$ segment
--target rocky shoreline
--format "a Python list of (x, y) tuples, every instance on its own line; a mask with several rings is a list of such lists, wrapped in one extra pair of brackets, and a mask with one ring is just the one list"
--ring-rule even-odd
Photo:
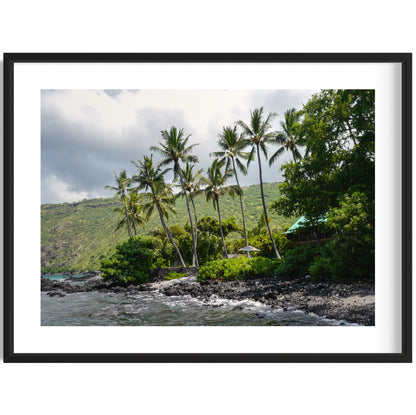
[(287, 279), (265, 278), (256, 280), (230, 281), (207, 280), (199, 283), (194, 276), (182, 278), (177, 280), (148, 283), (137, 286), (120, 287), (110, 282), (103, 282), (98, 275), (92, 275), (83, 279), (81, 283), (72, 283), (75, 278), (70, 282), (55, 281), (45, 278), (41, 278), (41, 291), (47, 291), (49, 296), (64, 296), (69, 293), (94, 291), (132, 294), (142, 291), (149, 291), (158, 290), (166, 296), (182, 296), (187, 295), (208, 302), (212, 296), (233, 300), (251, 300), (261, 302), (275, 309), (290, 310), (299, 310), (332, 319), (340, 320), (361, 325), (371, 326), (375, 325), (375, 290), (374, 283), (370, 281), (339, 282), (327, 281), (315, 283), (308, 278)]

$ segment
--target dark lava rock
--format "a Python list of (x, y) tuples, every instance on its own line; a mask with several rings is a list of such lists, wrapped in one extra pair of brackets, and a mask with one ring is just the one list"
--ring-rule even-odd
[(51, 291), (53, 292), (49, 292), (46, 294), (50, 297), (64, 297), (65, 295), (66, 294), (56, 291)]
[(79, 285), (74, 285), (66, 284), (64, 288), (65, 292), (68, 293), (85, 292), (84, 287), (78, 286)]
[(276, 297), (274, 293), (270, 291), (266, 293), (265, 292), (264, 297), (266, 299), (274, 299)]
[(41, 291), (53, 291), (62, 290), (64, 287), (64, 282), (54, 281), (48, 278), (41, 277)]
[(120, 287), (115, 287), (113, 288), (113, 292), (118, 293), (123, 293), (127, 292), (127, 288), (123, 287), (122, 287), (118, 286)]

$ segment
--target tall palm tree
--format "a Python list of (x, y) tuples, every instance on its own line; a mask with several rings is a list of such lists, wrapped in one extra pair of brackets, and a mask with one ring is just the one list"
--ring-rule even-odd
[(174, 196), (170, 186), (167, 185), (164, 180), (164, 175), (171, 169), (169, 168), (162, 171), (160, 165), (158, 168), (154, 165), (152, 157), (144, 156), (143, 160), (138, 163), (131, 161), (138, 169), (138, 174), (132, 177), (134, 182), (138, 183), (137, 190), (143, 190), (147, 191), (150, 189), (152, 198), (151, 199), (151, 203), (147, 205), (148, 217), (153, 213), (155, 207), (158, 212), (162, 226), (167, 237), (170, 240), (176, 251), (183, 267), (186, 267), (185, 263), (179, 249), (174, 240), (165, 222), (164, 218), (168, 217), (168, 212), (173, 210), (172, 206), (174, 203)]
[(248, 161), (248, 165), (252, 159), (253, 161), (256, 151), (258, 161), (260, 185), (263, 208), (269, 235), (277, 258), (280, 259), (281, 257), (278, 251), (270, 228), (264, 196), (262, 173), (260, 154), (260, 149), (261, 149), (267, 161), (267, 143), (271, 142), (275, 136), (276, 132), (270, 132), (271, 126), (271, 120), (277, 115), (274, 113), (269, 113), (266, 119), (263, 119), (263, 107), (250, 111), (250, 126), (240, 120), (235, 123), (243, 129), (244, 137), (249, 139), (252, 147)]
[[(133, 224), (134, 235), (137, 235), (137, 230), (136, 225), (140, 226), (145, 224), (149, 218), (145, 215), (144, 210), (144, 194), (139, 194), (132, 189), (129, 189), (129, 194), (127, 197), (128, 214), (129, 222)], [(121, 215), (116, 228), (116, 231), (125, 226), (127, 226), (126, 218), (124, 214), (124, 209), (117, 207), (113, 211), (117, 212)]]
[[(222, 151), (215, 152), (210, 154), (223, 159), (221, 160), (226, 160), (226, 170), (229, 170), (231, 166), (237, 185), (240, 191), (240, 205), (242, 214), (243, 226), (246, 247), (248, 246), (248, 242), (244, 208), (242, 196), (242, 190), (239, 183), (236, 165), (240, 172), (245, 175), (247, 174), (247, 169), (241, 161), (240, 158), (247, 160), (250, 154), (242, 151), (250, 144), (250, 141), (242, 137), (244, 136), (237, 134), (237, 127), (223, 127), (223, 131), (219, 135), (219, 139), (218, 144)], [(250, 254), (248, 250), (247, 255), (250, 259)]]
[(128, 211), (128, 196), (127, 192), (129, 187), (131, 183), (131, 179), (127, 177), (126, 170), (122, 170), (118, 176), (114, 171), (115, 178), (117, 185), (116, 187), (107, 185), (105, 187), (106, 189), (115, 191), (117, 196), (119, 196), (123, 204), (123, 208), (125, 213), (125, 220), (127, 225), (129, 237), (133, 236), (130, 224), (130, 221)]
[[(193, 172), (195, 165), (187, 162), (185, 166), (182, 170), (182, 174), (184, 178), (185, 189), (189, 196), (192, 206), (194, 215), (195, 237), (195, 241), (197, 246), (198, 234), (197, 235), (198, 228), (198, 221), (197, 214), (194, 201), (194, 196), (203, 193), (201, 187), (207, 184), (207, 180), (202, 175), (204, 169), (199, 169), (196, 173)], [(185, 193), (182, 191), (177, 193), (176, 197), (184, 197)]]
[(225, 243), (222, 224), (219, 200), (220, 196), (222, 196), (226, 193), (233, 197), (237, 194), (241, 193), (240, 189), (235, 185), (225, 186), (226, 181), (233, 176), (233, 171), (229, 169), (222, 173), (221, 170), (225, 164), (225, 160), (221, 160), (215, 159), (210, 167), (207, 171), (207, 186), (204, 191), (207, 201), (212, 200), (215, 209), (217, 210), (219, 222), (220, 231), (226, 259), (228, 258), (228, 254)]
[(188, 195), (185, 186), (185, 182), (180, 165), (180, 161), (194, 163), (198, 162), (198, 157), (190, 153), (197, 144), (188, 145), (188, 141), (191, 135), (185, 137), (183, 128), (179, 130), (173, 126), (169, 131), (165, 130), (161, 131), (162, 137), (162, 142), (159, 143), (159, 147), (152, 145), (151, 150), (156, 152), (163, 157), (159, 166), (166, 166), (173, 163), (173, 169), (175, 177), (180, 179), (182, 190), (184, 193), (190, 222), (193, 244), (193, 258), (192, 265), (198, 267), (198, 262), (196, 248), (196, 236), (191, 212), (190, 208)]
[(284, 121), (279, 122), (283, 130), (276, 134), (275, 141), (276, 143), (282, 145), (272, 156), (269, 161), (270, 166), (274, 163), (279, 156), (283, 154), (284, 151), (291, 151), (294, 162), (302, 158), (302, 157), (298, 149), (298, 147), (305, 145), (305, 141), (299, 133), (299, 123), (300, 113), (295, 108), (291, 108), (284, 113)]

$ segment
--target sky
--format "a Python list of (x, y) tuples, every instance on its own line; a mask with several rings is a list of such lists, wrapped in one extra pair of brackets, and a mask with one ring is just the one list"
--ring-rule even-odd
[[(306, 90), (41, 90), (41, 203), (75, 202), (85, 199), (113, 196), (112, 192), (105, 189), (106, 185), (115, 185), (114, 174), (126, 169), (129, 177), (136, 173), (132, 160), (136, 161), (151, 153), (150, 146), (157, 145), (161, 140), (161, 130), (169, 130), (171, 126), (184, 129), (185, 135), (191, 134), (189, 144), (199, 143), (194, 152), (199, 158), (199, 168), (207, 169), (214, 159), (208, 154), (217, 150), (218, 136), (224, 126), (234, 126), (237, 119), (249, 123), (251, 110), (263, 107), (266, 114), (273, 112), (277, 114), (272, 123), (272, 131), (279, 130), (284, 112), (290, 108), (300, 109), (316, 91)], [(270, 168), (262, 155), (263, 182), (281, 181), (280, 165), (292, 158), (287, 152)], [(251, 164), (247, 176), (239, 176), (241, 186), (258, 184), (259, 176), (257, 161)], [(278, 146), (269, 146), (269, 157), (277, 150)], [(165, 180), (170, 181), (171, 177), (167, 176)], [(156, 153), (153, 158), (159, 160)]]

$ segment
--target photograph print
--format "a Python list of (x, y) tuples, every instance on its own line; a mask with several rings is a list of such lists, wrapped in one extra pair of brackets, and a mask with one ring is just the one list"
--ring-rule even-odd
[(59, 90), (41, 90), (41, 326), (375, 326), (375, 90), (191, 90)]

